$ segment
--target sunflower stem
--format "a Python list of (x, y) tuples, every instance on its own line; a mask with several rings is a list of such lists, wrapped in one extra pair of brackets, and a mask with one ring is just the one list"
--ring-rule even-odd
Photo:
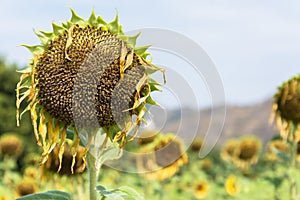
[(97, 169), (96, 161), (97, 162), (95, 157), (89, 150), (89, 153), (87, 155), (87, 165), (89, 177), (89, 190), (90, 200), (95, 200), (99, 199), (97, 197), (96, 184), (97, 186), (98, 177), (100, 169), (101, 168)]
[(289, 135), (293, 136), (292, 137), (291, 146), (291, 160), (289, 168), (290, 168), (289, 170), (290, 174), (289, 172), (290, 192), (290, 199), (292, 200), (296, 200), (296, 196), (297, 192), (296, 190), (297, 186), (296, 185), (296, 181), (294, 175), (294, 171), (296, 171), (297, 165), (296, 167), (297, 151), (297, 146), (296, 129), (296, 125), (292, 122), (291, 121), (291, 126)]
[(102, 165), (101, 160), (101, 156), (102, 156), (107, 144), (108, 140), (108, 138), (107, 134), (101, 134), (100, 132), (96, 131), (91, 131), (90, 135), (91, 139), (91, 145), (88, 152), (87, 157), (87, 166), (89, 173), (89, 184), (90, 200), (98, 200), (98, 194), (96, 188), (101, 167)]

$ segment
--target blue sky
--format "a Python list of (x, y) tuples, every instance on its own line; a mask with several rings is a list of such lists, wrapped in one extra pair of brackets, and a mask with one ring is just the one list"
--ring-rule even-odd
[[(1, 26), (0, 37), (0, 54), (7, 56), (10, 62), (16, 62), (21, 65), (25, 65), (31, 56), (29, 52), (19, 45), (24, 43), (29, 44), (37, 44), (40, 40), (33, 34), (33, 29), (51, 31), (51, 21), (59, 23), (71, 18), (68, 7), (73, 7), (80, 16), (87, 18), (94, 7), (96, 13), (109, 21), (113, 19), (117, 9), (122, 26), (125, 31), (150, 27), (169, 29), (187, 36), (199, 44), (207, 53), (214, 62), (223, 82), (227, 104), (249, 104), (259, 102), (271, 97), (282, 82), (299, 73), (300, 65), (300, 1), (293, 0), (266, 0), (262, 1), (250, 0), (241, 1), (233, 0), (222, 1), (218, 0), (189, 0), (185, 1), (173, 0), (155, 0), (151, 1), (135, 0), (118, 1), (114, 0), (106, 1), (77, 0), (73, 1), (61, 0), (44, 1), (36, 0), (19, 1), (15, 0), (1, 0), (0, 13), (0, 22)], [(209, 102), (206, 98), (203, 102)]]

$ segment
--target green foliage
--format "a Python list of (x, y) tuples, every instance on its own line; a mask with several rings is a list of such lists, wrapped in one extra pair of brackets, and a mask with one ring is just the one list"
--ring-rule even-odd
[[(185, 166), (171, 179), (162, 181), (148, 180), (141, 174), (135, 174), (117, 171), (118, 170), (106, 167), (101, 168), (99, 184), (96, 188), (101, 200), (107, 200), (124, 199), (133, 200), (148, 199), (153, 200), (170, 199), (183, 200), (187, 199), (196, 200), (195, 193), (197, 184), (203, 182), (207, 183), (207, 188), (206, 200), (222, 199), (227, 200), (241, 199), (246, 200), (250, 199), (263, 200), (267, 199), (274, 200), (289, 200), (289, 192), (288, 167), (283, 160), (273, 162), (262, 157), (255, 167), (254, 165), (247, 171), (240, 170), (221, 160), (219, 156), (219, 150), (215, 150), (204, 159), (199, 159), (198, 152), (188, 151), (189, 163)], [(20, 198), (21, 199), (80, 199), (87, 200), (88, 194), (87, 190), (88, 186), (87, 172), (83, 174), (73, 177), (64, 176), (54, 173), (47, 175), (46, 180), (39, 182), (39, 188), (37, 192), (50, 190), (50, 192), (38, 193)], [(0, 182), (0, 195), (12, 198), (11, 192), (7, 193), (4, 191), (15, 191), (15, 185), (25, 176), (15, 171), (17, 161), (9, 160), (0, 162), (0, 171), (2, 179)], [(236, 185), (238, 192), (233, 196), (228, 194), (225, 187), (225, 183), (228, 177), (233, 174), (236, 178)], [(292, 171), (293, 178), (300, 184), (300, 173), (297, 171)], [(126, 166), (133, 168), (136, 163), (124, 160)], [(62, 190), (69, 193), (59, 192), (53, 192), (53, 190)], [(137, 151), (138, 146), (132, 146), (131, 149)], [(35, 166), (37, 170), (39, 166)]]
[(17, 82), (19, 78), (19, 76), (16, 72), (17, 66), (14, 64), (7, 64), (4, 58), (2, 57), (0, 57), (0, 83), (1, 81), (0, 93), (10, 96), (15, 96), (15, 87)]
[(7, 132), (16, 132), (23, 135), (28, 135), (32, 136), (31, 131), (32, 130), (29, 115), (24, 115), (22, 122), (22, 127), (16, 127), (16, 119), (15, 115), (16, 111), (15, 104), (16, 96), (15, 91), (16, 85), (19, 79), (19, 74), (16, 72), (17, 68), (16, 64), (8, 64), (3, 57), (0, 57), (0, 113), (0, 134)]
[(122, 186), (116, 189), (108, 189), (101, 185), (98, 185), (96, 188), (97, 192), (100, 194), (101, 200), (144, 200), (143, 196), (140, 195), (137, 191), (130, 187), (126, 186)]
[(40, 193), (28, 195), (25, 196), (17, 199), (18, 200), (39, 200), (43, 199), (52, 200), (73, 200), (72, 196), (68, 193), (56, 190), (52, 190), (54, 191), (51, 191)]

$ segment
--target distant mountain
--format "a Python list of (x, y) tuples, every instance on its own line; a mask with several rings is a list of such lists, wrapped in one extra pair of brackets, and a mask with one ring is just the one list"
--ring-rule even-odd
[[(275, 127), (268, 122), (271, 114), (271, 107), (272, 103), (270, 100), (258, 104), (247, 106), (227, 106), (224, 126), (219, 139), (219, 144), (223, 143), (226, 139), (231, 138), (238, 137), (249, 134), (255, 135), (262, 139), (264, 142), (270, 139), (278, 133)], [(202, 109), (200, 111), (188, 108), (181, 108), (183, 109), (168, 110), (155, 109), (151, 111), (153, 116), (153, 121), (156, 127), (160, 129), (164, 132), (171, 132), (176, 133), (182, 137), (187, 138), (192, 138), (196, 135), (204, 137), (208, 129), (211, 117), (211, 109)], [(221, 126), (223, 122), (222, 115), (222, 109), (217, 107), (214, 111), (214, 119), (211, 123), (211, 129), (213, 130), (217, 127)], [(208, 134), (208, 139), (213, 140), (216, 136), (213, 131), (209, 136)]]

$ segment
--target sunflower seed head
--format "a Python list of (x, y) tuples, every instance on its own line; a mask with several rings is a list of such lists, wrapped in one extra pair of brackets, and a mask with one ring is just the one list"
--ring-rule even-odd
[[(72, 35), (66, 31), (50, 44), (40, 58), (36, 66), (36, 74), (38, 93), (38, 97), (42, 106), (54, 117), (64, 122), (68, 125), (74, 123), (72, 102), (73, 94), (77, 93), (74, 106), (76, 110), (81, 111), (81, 113), (76, 113), (75, 117), (80, 118), (76, 121), (81, 121), (82, 125), (90, 126), (91, 116), (95, 109), (100, 127), (106, 127), (116, 123), (112, 112), (113, 108), (115, 113), (120, 113), (118, 121), (122, 120), (127, 114), (123, 111), (129, 108), (133, 105), (133, 99), (137, 84), (144, 74), (145, 70), (137, 55), (134, 55), (132, 64), (125, 72), (125, 78), (120, 81), (120, 55), (122, 46), (124, 42), (113, 34), (89, 26), (82, 28), (77, 25), (72, 28)], [(94, 102), (95, 107), (91, 107), (89, 102)], [(114, 98), (114, 103), (119, 103), (112, 105), (112, 94)], [(78, 73), (85, 75), (78, 77)]]
[[(39, 31), (35, 33), (41, 39), (41, 44), (33, 46), (23, 45), (33, 54), (33, 58), (26, 69), (20, 71), (21, 75), (16, 91), (17, 119), (17, 125), (19, 125), (19, 120), (24, 112), (30, 111), (35, 137), (38, 144), (42, 146), (44, 150), (41, 164), (45, 163), (51, 152), (57, 144), (63, 145), (66, 139), (66, 129), (72, 129), (75, 136), (73, 150), (79, 145), (78, 128), (102, 128), (112, 140), (118, 142), (121, 146), (131, 139), (126, 138), (129, 132), (136, 134), (144, 115), (147, 110), (146, 104), (159, 105), (151, 98), (150, 93), (158, 89), (159, 83), (148, 77), (156, 71), (165, 72), (160, 68), (155, 66), (146, 60), (149, 54), (147, 50), (149, 46), (135, 48), (137, 36), (125, 36), (117, 16), (112, 22), (108, 23), (92, 12), (88, 20), (84, 20), (71, 9), (72, 15), (71, 19), (61, 24), (52, 23), (52, 32)], [(28, 107), (20, 114), (19, 109), (21, 104), (26, 98)], [(64, 149), (60, 148), (59, 158), (61, 162)], [(136, 115), (136, 119), (132, 120), (132, 115)], [(86, 152), (90, 146), (86, 145)]]

